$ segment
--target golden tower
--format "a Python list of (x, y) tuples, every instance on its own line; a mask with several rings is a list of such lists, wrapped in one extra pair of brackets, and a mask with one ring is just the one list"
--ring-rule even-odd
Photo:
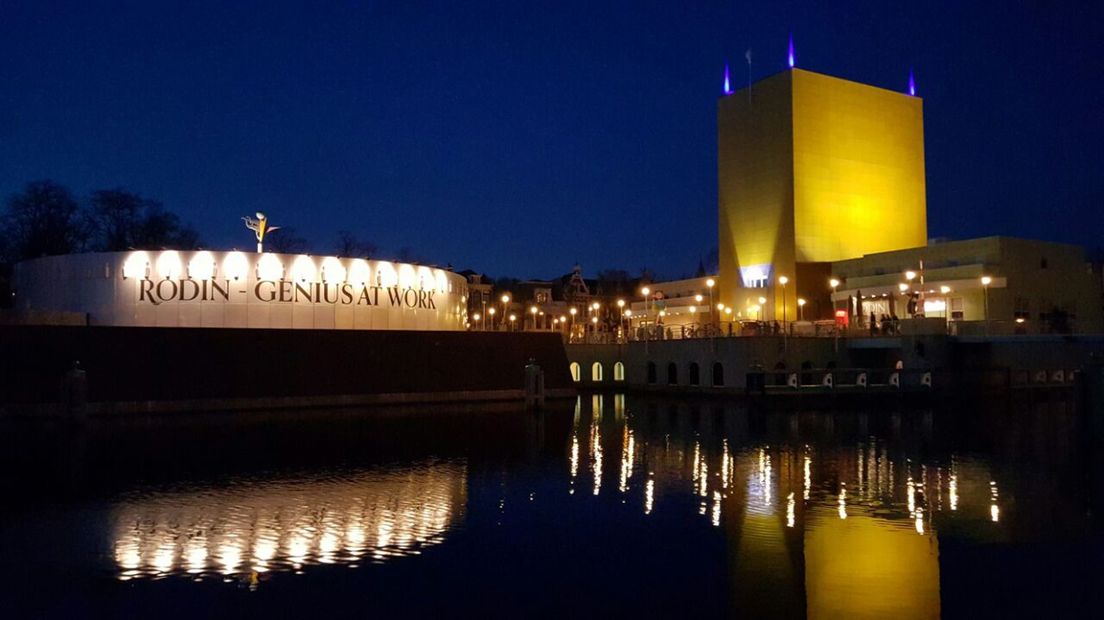
[[(802, 70), (792, 68), (721, 98), (718, 104), (718, 171), (720, 286), (725, 304), (749, 318), (757, 318), (754, 309), (760, 296), (768, 300), (758, 313), (762, 318), (782, 320), (784, 306), (789, 320), (796, 319), (798, 296), (810, 301), (805, 318), (827, 318), (830, 313), (827, 263), (871, 253), (923, 246), (927, 242), (922, 100), (918, 97)], [(788, 277), (784, 295), (778, 278)]]

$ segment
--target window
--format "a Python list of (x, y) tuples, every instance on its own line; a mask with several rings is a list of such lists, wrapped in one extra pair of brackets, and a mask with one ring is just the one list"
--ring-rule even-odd
[(580, 365), (576, 362), (572, 362), (570, 365), (570, 370), (573, 381), (577, 382), (581, 381), (581, 369)]
[(592, 381), (599, 382), (603, 381), (603, 370), (602, 366), (599, 362), (595, 362), (592, 366)]
[(614, 366), (614, 381), (625, 381), (624, 365), (622, 362), (616, 362)]
[(712, 369), (712, 385), (715, 387), (720, 387), (725, 385), (723, 366), (720, 362), (714, 362)]
[(689, 366), (689, 385), (696, 386), (700, 385), (700, 373), (699, 366), (696, 362), (692, 362)]
[(678, 368), (676, 363), (670, 362), (667, 368), (667, 383), (670, 385), (678, 385)]
[(656, 366), (654, 362), (648, 361), (646, 371), (647, 383), (651, 384), (655, 384), (657, 381), (657, 371)]

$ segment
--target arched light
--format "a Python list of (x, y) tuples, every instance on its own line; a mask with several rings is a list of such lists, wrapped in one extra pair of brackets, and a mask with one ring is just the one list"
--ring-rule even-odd
[(401, 288), (412, 288), (417, 282), (417, 275), (413, 266), (409, 264), (400, 264), (398, 271), (398, 283)]
[(322, 261), (321, 270), (321, 276), (324, 283), (329, 284), (335, 284), (344, 282), (346, 277), (346, 270), (340, 260), (335, 257), (327, 257)]
[(123, 278), (136, 278), (143, 279), (148, 276), (149, 259), (146, 252), (141, 251), (131, 252), (123, 266)]
[[(367, 261), (363, 259), (354, 259), (351, 264), (348, 273), (348, 282), (363, 287), (370, 281), (370, 269)], [(325, 264), (323, 267), (325, 276)]]
[(234, 251), (226, 255), (223, 264), (223, 272), (227, 278), (238, 280), (246, 278), (248, 270), (248, 261), (243, 253), (238, 251)]
[[(434, 275), (436, 290), (442, 292), (448, 292), (448, 278), (443, 270), (438, 269), (434, 271)], [(461, 301), (465, 301), (464, 296)]]
[(260, 255), (257, 265), (257, 275), (260, 280), (275, 281), (282, 280), (284, 271), (283, 265), (279, 259), (275, 254), (265, 253)]
[(216, 263), (212, 254), (208, 251), (201, 251), (193, 255), (188, 264), (188, 276), (193, 279), (202, 280), (209, 280), (214, 277), (216, 269)]
[(388, 262), (377, 262), (375, 267), (377, 284), (383, 287), (391, 287), (397, 285), (399, 281), (398, 275), (393, 265)]
[(311, 257), (304, 255), (300, 255), (294, 261), (291, 268), (291, 279), (298, 282), (313, 282), (316, 277), (316, 270), (314, 262)]
[(157, 260), (157, 271), (160, 277), (167, 279), (179, 277), (183, 270), (182, 262), (179, 254), (176, 250), (162, 251)]

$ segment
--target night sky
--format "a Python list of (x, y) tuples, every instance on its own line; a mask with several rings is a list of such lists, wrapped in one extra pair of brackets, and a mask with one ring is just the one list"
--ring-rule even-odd
[(122, 186), (160, 200), (200, 230), (209, 247), (251, 247), (251, 237), (238, 218), (263, 209), (275, 223), (294, 227), (320, 252), (332, 251), (338, 229), (348, 229), (392, 254), (405, 245), (427, 261), (517, 277), (552, 277), (580, 262), (589, 275), (602, 268), (653, 269), (666, 278), (689, 273), (716, 243), (715, 107), (726, 59), (738, 86), (748, 79), (744, 51), (751, 47), (755, 80), (784, 69), (787, 36), (793, 32), (799, 67), (903, 91), (912, 67), (925, 108), (929, 236), (957, 238), (1002, 234), (1078, 243), (1094, 248), (1104, 244), (1104, 2), (675, 2), (370, 2), (360, 3), (54, 2), (0, 0), (0, 192), (5, 198), (31, 180), (54, 178), (82, 196), (97, 188)]

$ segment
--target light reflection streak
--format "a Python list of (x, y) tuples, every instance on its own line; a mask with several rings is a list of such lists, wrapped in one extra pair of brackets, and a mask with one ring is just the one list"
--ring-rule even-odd
[(655, 483), (654, 479), (650, 477), (647, 481), (645, 487), (645, 494), (644, 513), (647, 515), (651, 514), (654, 506), (654, 493)]
[(787, 527), (792, 529), (795, 525), (795, 504), (794, 493), (790, 492), (787, 498), (787, 511), (786, 513)]
[(996, 481), (990, 481), (990, 493), (991, 497), (990, 516), (992, 522), (999, 522), (1000, 509), (998, 503), (999, 495)]
[(846, 483), (842, 482), (840, 484), (840, 490), (838, 500), (838, 515), (841, 520), (847, 518), (846, 503), (847, 492)]
[(114, 557), (120, 580), (174, 574), (231, 576), (253, 572), (262, 573), (325, 563), (353, 563), (365, 556), (381, 559), (419, 553), (421, 548), (438, 543), (466, 503), (466, 464), (450, 462), (432, 462), (414, 467), (358, 474), (340, 479), (297, 479), (264, 481), (196, 492), (168, 492), (121, 503), (114, 514)]

